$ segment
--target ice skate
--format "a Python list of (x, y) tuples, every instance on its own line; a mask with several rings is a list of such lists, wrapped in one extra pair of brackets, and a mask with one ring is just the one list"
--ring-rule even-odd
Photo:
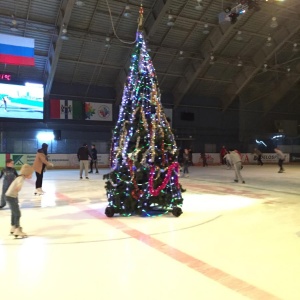
[(41, 188), (37, 188), (34, 193), (34, 195), (39, 196), (39, 195), (43, 195), (44, 193), (44, 192)]
[(16, 238), (20, 237), (22, 238), (26, 238), (27, 236), (27, 234), (22, 231), (22, 227), (17, 227), (19, 228), (16, 228), (13, 234)]
[(10, 230), (10, 234), (13, 235), (15, 230), (16, 230), (16, 227), (13, 225), (12, 225)]

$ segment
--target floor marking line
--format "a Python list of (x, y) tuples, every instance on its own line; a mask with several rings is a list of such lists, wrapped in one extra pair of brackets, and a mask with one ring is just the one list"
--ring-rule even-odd
[(122, 231), (133, 238), (155, 249), (181, 263), (224, 286), (242, 295), (254, 300), (260, 299), (269, 300), (279, 300), (281, 299), (269, 293), (246, 282), (233, 276), (198, 259), (177, 249), (135, 229), (134, 229), (117, 219), (107, 217), (100, 211), (87, 210), (87, 213)]

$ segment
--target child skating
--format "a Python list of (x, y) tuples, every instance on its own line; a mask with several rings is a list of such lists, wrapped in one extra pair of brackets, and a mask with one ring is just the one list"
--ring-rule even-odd
[(14, 161), (11, 159), (7, 159), (6, 162), (6, 166), (3, 170), (2, 168), (0, 175), (0, 179), (3, 177), (2, 193), (1, 198), (0, 209), (4, 208), (6, 205), (5, 194), (7, 190), (16, 177), (18, 177), (18, 174), (15, 168), (14, 167)]
[(25, 164), (21, 167), (20, 171), (20, 175), (12, 182), (7, 191), (5, 194), (6, 198), (6, 202), (7, 202), (11, 210), (11, 228), (10, 233), (14, 235), (16, 238), (19, 237), (27, 237), (27, 234), (22, 231), (22, 227), (20, 225), (20, 221), (21, 213), (19, 205), (18, 196), (19, 193), (23, 185), (25, 179), (31, 179), (32, 177), (32, 173), (34, 172), (33, 168), (29, 165)]

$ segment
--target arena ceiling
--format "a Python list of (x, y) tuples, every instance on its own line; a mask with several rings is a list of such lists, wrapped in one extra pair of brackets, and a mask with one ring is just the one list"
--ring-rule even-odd
[[(76, 85), (81, 84), (86, 87), (86, 96), (91, 87), (113, 87), (116, 92), (115, 104), (120, 103), (123, 87), (127, 74), (136, 33), (139, 8), (142, 2), (144, 10), (144, 28), (148, 51), (152, 58), (162, 92), (173, 94), (174, 107), (182, 105), (188, 97), (212, 97), (220, 99), (220, 107), (225, 111), (239, 95), (251, 108), (258, 104), (266, 113), (283, 100), (289, 98), (289, 105), (298, 105), (300, 70), (300, 0), (294, 0), (255, 0), (243, 0), (237, 1), (221, 0), (56, 0), (0, 0), (0, 33), (35, 38), (35, 67), (0, 65), (0, 71), (12, 74), (15, 79), (41, 82), (45, 83), (45, 97), (49, 97), (54, 82)], [(239, 14), (234, 25), (226, 15), (225, 10), (229, 7)]]

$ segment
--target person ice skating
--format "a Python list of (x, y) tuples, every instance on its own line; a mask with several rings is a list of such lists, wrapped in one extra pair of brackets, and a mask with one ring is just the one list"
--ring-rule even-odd
[(6, 96), (5, 95), (2, 99), (3, 102), (0, 106), (1, 108), (4, 104), (4, 108), (7, 113), (7, 103), (9, 100), (10, 99)]
[(183, 176), (185, 177), (189, 177), (189, 171), (188, 167), (189, 169), (190, 158), (190, 154), (188, 149), (184, 149), (183, 158)]
[(5, 194), (6, 200), (10, 208), (11, 212), (11, 226), (10, 233), (16, 236), (24, 237), (28, 236), (24, 233), (22, 227), (21, 228), (20, 223), (21, 213), (19, 205), (18, 195), (23, 185), (25, 179), (30, 179), (32, 178), (32, 174), (34, 170), (30, 165), (26, 164), (23, 164), (20, 170), (20, 176), (14, 179), (14, 180), (9, 187)]
[(37, 195), (41, 195), (45, 193), (42, 189), (43, 180), (43, 176), (46, 166), (54, 167), (53, 163), (48, 162), (47, 158), (48, 152), (48, 144), (44, 143), (43, 143), (41, 148), (37, 151), (34, 163), (33, 164), (33, 168), (35, 172), (36, 176), (36, 181), (35, 185), (36, 189), (34, 194)]
[(14, 161), (11, 159), (7, 159), (6, 162), (6, 166), (5, 168), (1, 170), (0, 176), (0, 180), (3, 177), (2, 193), (1, 198), (1, 202), (0, 209), (1, 209), (6, 206), (5, 194), (7, 190), (16, 177), (18, 177), (18, 174), (15, 168), (14, 167)]
[(224, 157), (225, 163), (226, 161), (227, 169), (227, 170), (231, 169), (232, 165), (231, 158), (230, 159), (230, 155), (228, 152)]
[(254, 155), (258, 156), (257, 157), (257, 164), (261, 166), (263, 166), (262, 157), (262, 153), (259, 149), (255, 148), (254, 149)]
[(92, 160), (92, 157), (88, 149), (88, 146), (85, 142), (78, 150), (77, 155), (80, 165), (80, 179), (82, 179), (83, 169), (85, 170), (85, 178), (88, 179), (89, 179), (88, 174), (88, 172), (89, 156)]
[(220, 164), (224, 165), (226, 163), (224, 159), (224, 157), (228, 152), (225, 146), (223, 145), (220, 151)]
[(96, 173), (100, 173), (98, 172), (97, 159), (97, 151), (94, 144), (93, 143), (91, 150), (91, 158), (92, 156), (90, 163), (90, 172), (88, 173), (93, 173), (93, 166), (95, 166)]
[(245, 182), (241, 174), (242, 164), (241, 157), (239, 153), (235, 150), (230, 150), (229, 152), (232, 165), (233, 165), (235, 173), (235, 177), (234, 181), (237, 182), (241, 181), (244, 185)]
[(193, 152), (191, 148), (189, 150), (188, 148), (189, 156), (189, 165), (191, 166), (195, 165), (193, 163)]
[(208, 165), (206, 155), (203, 151), (201, 154), (202, 164), (203, 162), (203, 167), (209, 166)]
[(278, 165), (280, 169), (279, 169), (278, 173), (283, 173), (284, 171), (283, 164), (283, 160), (284, 162), (285, 157), (283, 153), (280, 149), (276, 147), (274, 150), (274, 151), (277, 155), (278, 159)]

